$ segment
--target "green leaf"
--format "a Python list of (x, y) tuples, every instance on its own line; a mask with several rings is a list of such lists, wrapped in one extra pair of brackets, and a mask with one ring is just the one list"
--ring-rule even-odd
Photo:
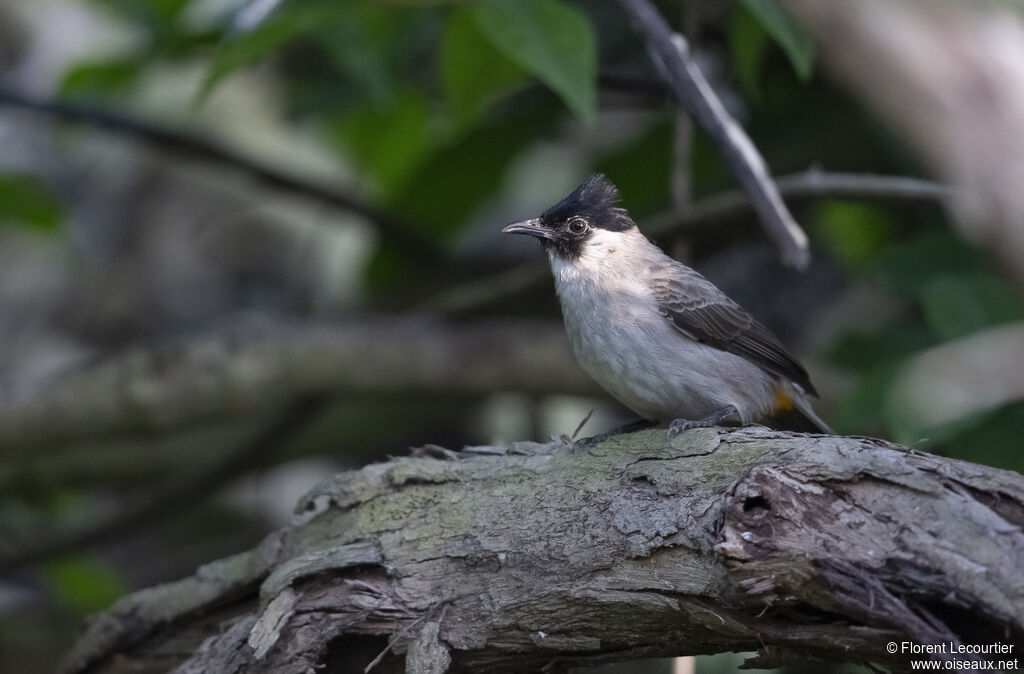
[(430, 148), (430, 137), (428, 133), (429, 114), (426, 100), (422, 96), (408, 91), (387, 107), (367, 105), (349, 112), (334, 125), (335, 138), (359, 164), (364, 169), (374, 178), (380, 188), (388, 195), (400, 191), (408, 178)]
[(72, 557), (48, 562), (43, 569), (43, 576), (52, 593), (71, 609), (81, 614), (91, 613), (106, 607), (119, 597), (127, 592), (127, 587), (115, 570), (108, 565), (81, 557)]
[(996, 411), (983, 413), (974, 418), (957, 425), (955, 429), (945, 429), (949, 436), (943, 439), (941, 446), (944, 455), (950, 456), (1007, 470), (1024, 472), (1024, 453), (1019, 451), (1021, 437), (1024, 437), (1024, 402), (1018, 402), (1006, 406)]
[(159, 26), (170, 23), (177, 19), (187, 7), (191, 0), (102, 0), (102, 3), (119, 12), (131, 19), (150, 26)]
[(148, 0), (148, 4), (156, 15), (166, 21), (170, 21), (177, 17), (186, 9), (191, 0)]
[(943, 339), (955, 339), (991, 326), (1024, 318), (1024, 301), (1014, 286), (998, 278), (988, 275), (944, 275), (929, 281), (924, 287), (921, 299), (924, 315), (929, 326)]
[(512, 159), (528, 149), (536, 139), (551, 128), (558, 118), (553, 112), (555, 105), (543, 105), (530, 108), (520, 108), (501, 123), (481, 124), (430, 154), (406, 183), (405, 190), (388, 204), (409, 221), (423, 225), (429, 234), (436, 237), (449, 237), (460, 231), (474, 212), (498, 190)]
[(578, 10), (556, 0), (482, 0), (472, 6), (476, 21), (483, 34), (504, 56), (535, 76), (555, 91), (572, 111), (586, 121), (592, 120), (596, 113), (597, 95), (596, 87), (597, 65), (597, 49), (595, 36), (587, 17)]
[(439, 57), (442, 83), (449, 112), (458, 126), (465, 126), (479, 118), (489, 106), (502, 97), (518, 89), (528, 81), (527, 73), (491, 45), (481, 32), (474, 17), (474, 11), (468, 7), (455, 10), (450, 14), (441, 40)]
[(8, 222), (42, 230), (56, 230), (62, 219), (62, 207), (44, 184), (34, 177), (20, 174), (0, 174), (0, 222)]
[(129, 58), (116, 58), (104, 60), (89, 61), (77, 64), (67, 71), (62, 78), (59, 87), (60, 92), (65, 95), (75, 95), (85, 93), (100, 93), (107, 94), (122, 91), (132, 86), (139, 78), (146, 63), (141, 56), (133, 56)]
[(321, 5), (288, 4), (289, 11), (276, 13), (250, 31), (234, 35), (220, 45), (213, 57), (211, 65), (197, 95), (197, 102), (203, 102), (218, 84), (226, 77), (237, 70), (266, 58), (275, 51), (301, 34), (312, 31), (328, 20), (336, 9), (331, 6)]
[(762, 65), (768, 44), (767, 33), (750, 11), (737, 11), (733, 12), (728, 34), (730, 49), (735, 76), (748, 96), (756, 100), (761, 97), (760, 74)]
[(798, 77), (805, 81), (809, 79), (813, 71), (815, 47), (811, 38), (796, 22), (788, 12), (775, 0), (742, 0), (742, 3), (786, 54)]
[(897, 229), (892, 217), (884, 210), (867, 204), (842, 201), (823, 201), (817, 205), (813, 219), (815, 232), (834, 257), (851, 269), (861, 269), (874, 260)]
[(936, 340), (932, 332), (917, 320), (905, 321), (890, 323), (880, 332), (851, 332), (841, 335), (828, 350), (827, 355), (829, 362), (852, 373), (864, 372), (879, 364), (894, 364), (917, 352), (934, 345)]
[(314, 31), (313, 37), (318, 45), (328, 54), (333, 65), (344, 74), (357, 91), (359, 97), (379, 106), (390, 105), (400, 89), (399, 74), (406, 70), (401, 55), (416, 49), (416, 19), (423, 17), (390, 7), (383, 7), (375, 3), (327, 3), (332, 11)]
[(661, 120), (629, 137), (628, 141), (601, 155), (593, 166), (595, 170), (604, 174), (617, 186), (623, 195), (627, 195), (629, 212), (638, 220), (650, 215), (664, 211), (671, 206), (669, 188), (663, 176), (670, 175), (672, 168), (675, 129), (673, 123)]
[(898, 370), (892, 363), (883, 363), (862, 371), (855, 384), (843, 396), (829, 416), (830, 423), (841, 434), (856, 433), (861, 434), (882, 433), (887, 429), (886, 404), (888, 394)]
[(898, 245), (890, 246), (883, 250), (871, 266), (871, 270), (885, 286), (894, 291), (906, 294), (916, 299), (928, 283), (937, 276), (947, 274), (972, 274), (984, 272), (990, 264), (975, 249), (948, 231), (940, 231), (919, 236)]

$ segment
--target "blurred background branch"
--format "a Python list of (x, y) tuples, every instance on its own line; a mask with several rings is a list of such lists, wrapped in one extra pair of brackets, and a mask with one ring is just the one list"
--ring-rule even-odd
[(137, 138), (162, 151), (220, 165), (242, 173), (259, 185), (325, 204), (366, 218), (396, 247), (407, 253), (427, 257), (439, 255), (435, 241), (419, 234), (416, 227), (365, 202), (357, 195), (309, 178), (302, 178), (247, 156), (213, 140), (149, 122), (97, 106), (59, 100), (47, 100), (22, 93), (10, 88), (0, 87), (0, 106), (53, 117), (62, 121), (84, 124), (105, 131)]
[(905, 139), (955, 191), (951, 202), (957, 223), (966, 238), (989, 249), (1024, 283), (1024, 194), (1018, 187), (1024, 183), (1024, 92), (1019, 85), (1024, 78), (1024, 21), (1013, 3), (978, 3), (970, 8), (964, 3), (925, 4), (908, 0), (871, 0), (855, 3), (819, 3), (812, 0), (784, 0), (822, 45), (824, 61), (838, 78)]
[(898, 385), (893, 394), (891, 415), (909, 428), (940, 428), (944, 425), (962, 423), (981, 413), (1024, 399), (1024, 323), (1017, 322), (974, 333), (969, 336), (937, 346), (917, 355), (906, 363)]
[(620, 0), (620, 4), (629, 16), (655, 64), (679, 102), (716, 143), (726, 162), (747, 194), (762, 224), (778, 248), (784, 263), (801, 269), (809, 263), (808, 239), (786, 207), (773, 183), (763, 158), (747, 134), (729, 114), (693, 59), (686, 39), (680, 33), (673, 33), (655, 7), (647, 0)]
[(134, 347), (29, 391), (0, 399), (0, 452), (9, 457), (38, 445), (129, 434), (170, 432), (213, 420), (291, 405), (314, 394), (336, 393), (363, 396), (397, 395), (477, 395), (500, 390), (534, 393), (596, 394), (598, 389), (575, 364), (561, 326), (551, 322), (523, 321), (493, 321), (472, 325), (454, 325), (411, 317), (351, 319), (342, 324), (252, 326), (156, 348)]
[(0, 548), (0, 575), (26, 565), (69, 553), (119, 537), (130, 535), (157, 520), (186, 510), (247, 472), (280, 449), (281, 445), (326, 409), (325, 396), (307, 396), (294, 403), (265, 430), (260, 430), (255, 437), (216, 457), (206, 466), (184, 466), (168, 479), (164, 487), (126, 509), (119, 509), (103, 519), (64, 532), (46, 533), (28, 541), (9, 542)]

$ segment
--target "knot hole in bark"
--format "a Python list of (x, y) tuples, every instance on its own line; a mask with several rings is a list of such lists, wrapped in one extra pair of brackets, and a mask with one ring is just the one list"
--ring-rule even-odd
[(754, 495), (744, 498), (742, 509), (746, 513), (757, 510), (771, 510), (771, 503), (762, 495)]

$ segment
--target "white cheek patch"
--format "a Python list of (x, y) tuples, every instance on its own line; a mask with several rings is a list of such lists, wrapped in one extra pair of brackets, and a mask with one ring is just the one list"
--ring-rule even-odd
[(578, 263), (581, 268), (598, 268), (610, 259), (618, 250), (620, 241), (618, 239), (622, 234), (600, 229), (595, 229), (588, 240), (583, 245)]

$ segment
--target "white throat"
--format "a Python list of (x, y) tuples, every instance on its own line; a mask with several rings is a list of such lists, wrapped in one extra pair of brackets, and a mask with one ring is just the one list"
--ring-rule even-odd
[(641, 271), (663, 256), (662, 252), (645, 238), (637, 228), (624, 231), (612, 231), (596, 228), (584, 245), (578, 258), (568, 259), (561, 257), (551, 248), (547, 251), (556, 286), (575, 283), (592, 284), (599, 286), (630, 284), (644, 277)]

